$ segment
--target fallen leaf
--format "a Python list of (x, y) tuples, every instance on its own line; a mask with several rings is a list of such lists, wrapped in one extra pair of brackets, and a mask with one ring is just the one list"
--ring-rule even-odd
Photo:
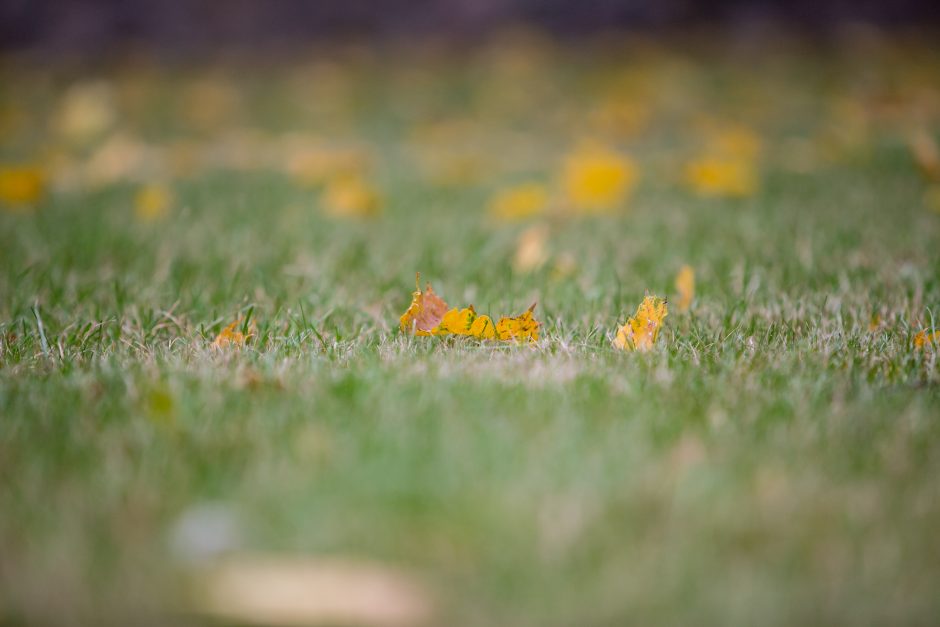
[(413, 299), (411, 304), (404, 314), (400, 317), (400, 330), (422, 336), (433, 335), (435, 330), (441, 322), (448, 309), (447, 303), (435, 294), (431, 285), (427, 284), (425, 293), (420, 290), (420, 275), (419, 272), (416, 276), (416, 290), (413, 294)]
[(241, 317), (223, 329), (216, 337), (212, 344), (213, 347), (221, 349), (230, 346), (244, 346), (247, 341), (256, 335), (256, 326), (253, 321), (248, 330), (247, 334), (242, 332), (239, 328), (242, 323)]
[(381, 199), (377, 190), (360, 176), (341, 176), (329, 181), (322, 195), (322, 204), (325, 212), (334, 217), (345, 218), (367, 218), (377, 216), (381, 211)]
[(914, 336), (914, 346), (919, 349), (924, 349), (930, 345), (937, 347), (940, 346), (940, 331), (936, 331), (922, 330)]
[(531, 182), (522, 184), (499, 191), (490, 201), (488, 208), (489, 215), (495, 220), (504, 222), (519, 221), (543, 213), (548, 203), (549, 196), (545, 186), (538, 183)]
[(695, 287), (695, 279), (693, 267), (684, 264), (680, 269), (675, 280), (675, 286), (678, 293), (678, 301), (677, 305), (680, 311), (684, 312), (688, 311), (694, 299)]
[(27, 209), (38, 202), (42, 197), (45, 191), (45, 174), (40, 168), (32, 166), (0, 166), (0, 203), (12, 209), (19, 210)]
[(517, 241), (517, 247), (513, 262), (513, 270), (519, 274), (527, 274), (540, 268), (548, 260), (548, 254), (546, 250), (546, 245), (550, 229), (545, 225), (535, 225), (522, 232)]
[(523, 340), (534, 341), (538, 340), (540, 324), (532, 315), (537, 304), (533, 303), (528, 310), (521, 315), (516, 317), (502, 317), (496, 325), (495, 333), (498, 339), (505, 341), (512, 340), (521, 341)]
[(486, 315), (478, 315), (472, 305), (462, 309), (453, 308), (449, 309), (447, 303), (435, 294), (429, 283), (423, 293), (420, 289), (420, 273), (416, 277), (416, 290), (413, 294), (412, 303), (400, 319), (400, 327), (403, 332), (410, 332), (419, 336), (438, 336), (457, 335), (468, 336), (483, 340), (496, 339), (507, 341), (512, 340), (538, 340), (539, 322), (533, 318), (534, 303), (525, 313), (517, 317), (503, 317), (495, 326), (490, 317)]
[(452, 309), (445, 314), (437, 328), (436, 334), (443, 335), (449, 334), (462, 335), (472, 335), (473, 324), (477, 317), (473, 306), (460, 310), (456, 309)]
[(473, 322), (471, 326), (470, 333), (471, 336), (481, 339), (494, 339), (496, 336), (496, 328), (489, 316), (485, 315), (479, 315)]
[(194, 601), (198, 612), (217, 619), (238, 624), (289, 627), (318, 625), (396, 627), (414, 626), (429, 623), (433, 613), (433, 604), (430, 594), (417, 580), (400, 570), (385, 564), (356, 559), (326, 558), (260, 554), (230, 556), (196, 572)]
[(600, 213), (612, 210), (625, 201), (635, 186), (638, 176), (637, 166), (629, 158), (611, 149), (597, 145), (590, 144), (581, 147), (566, 158), (562, 175), (562, 184), (568, 199), (574, 209), (586, 213)]
[(635, 315), (628, 320), (624, 326), (620, 328), (614, 342), (615, 347), (624, 350), (635, 350), (643, 352), (649, 351), (654, 346), (664, 319), (668, 314), (666, 300), (652, 295), (647, 295), (637, 309)]
[(758, 181), (756, 168), (751, 161), (735, 158), (707, 156), (690, 162), (685, 168), (685, 180), (692, 190), (701, 196), (712, 197), (745, 197), (753, 195), (757, 191)]

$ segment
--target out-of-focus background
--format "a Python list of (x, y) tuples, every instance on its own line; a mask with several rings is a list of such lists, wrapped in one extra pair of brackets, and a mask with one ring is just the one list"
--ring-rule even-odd
[[(467, 625), (929, 625), (940, 617), (940, 330), (940, 53), (937, 2), (507, 0), (0, 1), (0, 624)], [(413, 336), (399, 328), (419, 273), (452, 308), (471, 306), (496, 320), (533, 309), (541, 325), (537, 342)], [(612, 341), (647, 294), (668, 298), (668, 315), (650, 352), (620, 351)]]
[(737, 27), (755, 22), (774, 22), (823, 33), (848, 20), (885, 26), (922, 25), (940, 18), (937, 4), (928, 0), (864, 0), (856, 2), (841, 0), (718, 0), (711, 2), (668, 0), (653, 3), (636, 0), (591, 0), (587, 2), (567, 2), (563, 0), (369, 0), (329, 1), (285, 0), (273, 3), (262, 0), (213, 1), (209, 0), (175, 0), (157, 3), (138, 0), (5, 0), (0, 9), (0, 39), (5, 47), (35, 46), (62, 52), (102, 51), (116, 43), (137, 43), (178, 52), (209, 51), (224, 46), (276, 48), (309, 42), (313, 38), (368, 37), (408, 38), (429, 36), (465, 39), (478, 37), (508, 24), (522, 23), (563, 36), (581, 36), (616, 30), (637, 31), (707, 23)]

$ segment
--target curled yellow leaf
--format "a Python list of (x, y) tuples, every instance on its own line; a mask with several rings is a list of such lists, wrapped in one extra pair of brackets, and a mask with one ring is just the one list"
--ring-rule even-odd
[(512, 340), (521, 341), (525, 340), (530, 341), (538, 341), (540, 324), (532, 315), (536, 305), (534, 302), (528, 310), (521, 315), (516, 317), (502, 317), (496, 325), (495, 333), (497, 338), (504, 341)]
[(444, 315), (435, 333), (441, 335), (451, 334), (460, 335), (472, 335), (472, 326), (476, 319), (476, 313), (472, 305), (468, 307), (460, 310), (453, 308)]
[(614, 342), (615, 347), (624, 350), (635, 350), (643, 352), (649, 351), (654, 346), (664, 319), (668, 314), (666, 300), (649, 294), (638, 307), (636, 313), (619, 330)]
[(423, 336), (433, 335), (436, 329), (443, 319), (448, 310), (446, 302), (434, 293), (429, 282), (424, 293), (420, 288), (420, 276), (419, 272), (416, 276), (416, 290), (413, 294), (413, 299), (411, 304), (404, 314), (400, 317), (400, 330), (407, 332), (411, 332), (416, 335)]
[(470, 335), (479, 339), (494, 339), (496, 336), (496, 328), (489, 316), (485, 315), (480, 315), (473, 322), (470, 329)]

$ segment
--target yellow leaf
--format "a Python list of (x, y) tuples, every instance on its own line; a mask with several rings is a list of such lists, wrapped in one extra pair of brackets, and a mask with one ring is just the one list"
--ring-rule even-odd
[(0, 203), (16, 209), (22, 209), (37, 203), (43, 195), (45, 190), (45, 176), (42, 170), (37, 167), (29, 166), (0, 166)]
[(435, 334), (440, 335), (452, 334), (459, 335), (472, 335), (471, 330), (477, 317), (474, 308), (471, 306), (462, 310), (452, 309), (444, 315), (438, 327), (435, 331)]
[(569, 201), (576, 210), (588, 213), (599, 213), (612, 210), (625, 201), (635, 186), (638, 176), (637, 166), (629, 158), (613, 150), (601, 146), (586, 145), (568, 156), (565, 162), (562, 175), (562, 184)]
[(925, 349), (929, 344), (940, 348), (940, 331), (935, 331), (931, 332), (927, 330), (922, 330), (914, 336), (914, 346), (919, 349)]
[(688, 311), (694, 299), (695, 289), (695, 279), (693, 267), (684, 264), (680, 269), (675, 280), (675, 286), (678, 293), (678, 307), (680, 311)]
[(521, 184), (498, 192), (491, 200), (488, 207), (488, 214), (496, 220), (505, 222), (522, 220), (543, 213), (548, 203), (548, 193), (544, 186), (538, 183), (531, 182)]
[(159, 184), (149, 184), (140, 188), (135, 196), (135, 213), (138, 219), (143, 222), (153, 222), (161, 219), (166, 216), (173, 201), (173, 194), (166, 186)]
[(620, 328), (613, 345), (621, 350), (635, 350), (643, 352), (649, 351), (654, 345), (668, 311), (665, 300), (648, 294), (638, 308), (635, 315), (629, 319), (625, 325)]
[(333, 217), (348, 218), (364, 218), (377, 216), (381, 210), (381, 199), (376, 189), (359, 176), (342, 176), (334, 179), (328, 184), (322, 195), (322, 202), (324, 210)]
[(494, 339), (496, 336), (496, 329), (490, 317), (486, 315), (480, 315), (473, 322), (470, 329), (470, 335), (479, 339)]
[(534, 341), (538, 340), (540, 323), (534, 319), (532, 314), (536, 305), (534, 303), (528, 310), (521, 315), (516, 317), (504, 317), (500, 319), (496, 326), (495, 332), (498, 339), (505, 341), (512, 340), (521, 341), (523, 340)]
[(413, 294), (413, 299), (411, 304), (404, 314), (400, 317), (400, 329), (421, 336), (432, 335), (442, 320), (448, 309), (447, 303), (435, 294), (429, 282), (424, 293), (420, 289), (420, 274), (416, 274), (416, 290)]
[(535, 225), (522, 232), (517, 241), (517, 248), (513, 262), (513, 269), (520, 274), (528, 273), (538, 269), (548, 260), (546, 245), (549, 233), (548, 227), (544, 225)]
[(757, 191), (758, 181), (756, 169), (751, 161), (733, 158), (717, 157), (704, 157), (687, 164), (685, 171), (686, 182), (698, 195), (710, 197), (744, 197), (753, 195)]
[(256, 325), (252, 322), (247, 334), (244, 334), (239, 328), (242, 322), (240, 318), (221, 330), (213, 342), (211, 346), (221, 349), (230, 346), (244, 346), (247, 340), (256, 335)]

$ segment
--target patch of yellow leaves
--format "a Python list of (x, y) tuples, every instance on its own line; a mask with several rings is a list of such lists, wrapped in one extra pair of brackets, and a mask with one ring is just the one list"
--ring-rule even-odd
[(585, 213), (602, 213), (610, 211), (624, 203), (632, 192), (638, 180), (638, 169), (634, 162), (623, 154), (600, 145), (588, 144), (578, 149), (566, 158), (562, 174), (562, 187), (572, 208)]
[(29, 166), (2, 166), (0, 170), (0, 203), (14, 209), (22, 210), (36, 204), (44, 195), (46, 182), (44, 172), (37, 167)]
[(646, 352), (652, 349), (662, 327), (664, 319), (668, 314), (666, 300), (652, 295), (647, 295), (637, 309), (636, 313), (619, 330), (613, 343), (615, 347), (624, 350), (634, 350), (642, 352)]
[(940, 331), (936, 331), (922, 330), (914, 336), (914, 346), (919, 349), (924, 349), (928, 346), (932, 346), (940, 348)]
[(498, 191), (491, 199), (488, 206), (488, 213), (495, 221), (508, 222), (523, 220), (544, 213), (549, 201), (549, 194), (544, 185), (533, 182), (521, 184)]
[(684, 174), (687, 185), (700, 196), (711, 197), (724, 197), (739, 198), (751, 196), (758, 190), (758, 176), (756, 168), (752, 161), (738, 158), (717, 156), (708, 156), (694, 160), (686, 165)]
[(680, 269), (675, 280), (675, 287), (678, 294), (677, 305), (678, 309), (683, 312), (688, 311), (694, 299), (695, 291), (695, 277), (693, 268), (688, 265), (683, 265)]
[(238, 318), (220, 332), (212, 343), (213, 348), (222, 349), (232, 346), (239, 347), (244, 346), (246, 342), (257, 334), (257, 328), (253, 321), (251, 323), (246, 333), (241, 330), (242, 324), (242, 319)]
[(518, 317), (502, 317), (495, 325), (488, 315), (478, 315), (472, 305), (462, 309), (453, 308), (449, 310), (447, 303), (436, 294), (428, 283), (423, 293), (420, 288), (420, 275), (416, 276), (416, 290), (413, 294), (412, 303), (400, 319), (400, 330), (419, 336), (440, 336), (455, 335), (468, 336), (484, 340), (495, 339), (506, 341), (536, 341), (539, 337), (540, 324), (533, 316), (535, 304)]

